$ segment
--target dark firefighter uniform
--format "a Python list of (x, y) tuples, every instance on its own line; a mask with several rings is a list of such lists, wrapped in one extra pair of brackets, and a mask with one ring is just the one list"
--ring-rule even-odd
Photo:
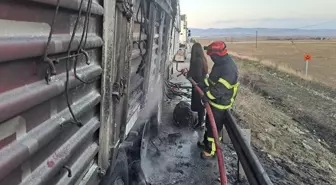
[[(232, 58), (227, 54), (226, 44), (221, 41), (217, 41), (210, 44), (207, 49), (207, 55), (209, 55), (214, 63), (211, 73), (210, 72), (209, 77), (204, 79), (204, 84), (200, 84), (204, 92), (204, 96), (202, 99), (203, 102), (208, 102), (210, 105), (213, 113), (217, 128), (218, 132), (219, 132), (223, 129), (223, 125), (226, 120), (225, 115), (225, 111), (230, 109), (234, 103), (237, 93), (239, 84), (238, 81), (238, 70), (236, 65)], [(205, 150), (202, 154), (203, 158), (215, 156), (216, 149), (214, 140), (208, 116), (206, 119), (206, 129), (203, 142), (197, 143)]]

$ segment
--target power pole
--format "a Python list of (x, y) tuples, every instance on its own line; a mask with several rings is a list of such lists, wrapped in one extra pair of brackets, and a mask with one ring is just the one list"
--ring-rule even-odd
[(258, 31), (256, 31), (256, 47), (257, 49), (258, 41)]

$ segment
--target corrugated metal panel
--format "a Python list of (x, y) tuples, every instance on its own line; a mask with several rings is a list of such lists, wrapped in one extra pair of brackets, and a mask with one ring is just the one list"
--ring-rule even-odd
[(72, 171), (72, 175), (76, 177), (77, 178), (69, 178), (67, 173), (63, 173), (61, 176), (61, 177), (57, 183), (55, 185), (74, 184), (75, 184), (76, 180), (76, 179), (80, 179), (81, 175), (85, 172), (88, 166), (90, 166), (90, 169), (93, 165), (92, 162), (97, 154), (98, 152), (98, 147), (99, 147), (97, 143), (93, 143), (88, 147), (86, 149), (73, 163), (71, 167)]
[(130, 65), (129, 79), (128, 100), (127, 122), (126, 125), (125, 137), (134, 125), (138, 118), (142, 103), (143, 103), (143, 99), (144, 91), (143, 93), (144, 77), (144, 72), (146, 59), (148, 36), (148, 30), (147, 25), (149, 20), (147, 15), (148, 11), (148, 1), (138, 0), (134, 2), (133, 29), (133, 34), (132, 43), (133, 41), (132, 49), (132, 53)]
[[(144, 1), (144, 14), (137, 12), (129, 22), (119, 6), (121, 1), (101, 0), (69, 0), (65, 1), (53, 0), (28, 0), (24, 1), (0, 1), (0, 27), (5, 29), (0, 29), (0, 185), (52, 184), (96, 184), (99, 180), (98, 173), (103, 173), (114, 159), (114, 151), (131, 128), (137, 119), (145, 98), (152, 95), (153, 88), (162, 78), (161, 72), (165, 58), (165, 49), (167, 32), (164, 28), (165, 17), (163, 8), (154, 5), (155, 1)], [(50, 43), (48, 41), (49, 33), (58, 4), (59, 8), (56, 18)], [(137, 10), (140, 0), (128, 0), (134, 4), (133, 9)], [(80, 127), (74, 123), (72, 114), (84, 125)], [(145, 30), (140, 31), (140, 23), (148, 22)], [(120, 99), (117, 99), (115, 85), (119, 85)], [(86, 29), (85, 23), (88, 23), (87, 35), (82, 31)], [(81, 10), (81, 14), (78, 25), (76, 20)], [(72, 34), (75, 27), (77, 27), (73, 39)], [(66, 85), (70, 91), (65, 93)], [(139, 69), (143, 62), (145, 67)], [(73, 111), (69, 111), (68, 103)], [(68, 178), (69, 170), (72, 176)], [(102, 4), (109, 8), (104, 9)], [(68, 60), (69, 55), (73, 56)]]
[[(96, 163), (98, 148), (98, 130), (100, 126), (99, 117), (100, 113), (99, 104), (101, 98), (100, 79), (102, 72), (101, 63), (102, 43), (102, 17), (104, 10), (102, 6), (98, 1), (84, 0), (81, 8), (82, 12), (71, 47), (68, 47), (71, 42), (71, 36), (76, 25), (80, 3), (74, 0), (60, 1), (60, 7), (56, 16), (53, 32), (49, 47), (46, 51), (50, 59), (54, 60), (53, 65), (44, 61), (44, 55), (50, 29), (52, 24), (58, 1), (36, 0), (25, 1), (0, 1), (0, 8), (0, 140), (0, 185), (58, 184), (67, 185), (80, 180), (81, 174)], [(68, 60), (68, 54), (73, 55), (77, 53), (85, 26), (86, 15), (88, 15), (87, 40), (84, 32), (80, 54), (77, 58), (76, 75), (80, 79), (91, 83), (85, 84), (76, 78), (73, 67), (76, 57), (72, 57)], [(66, 94), (75, 117), (84, 125), (79, 127), (74, 122), (68, 108)], [(46, 71), (57, 74), (51, 76), (51, 81), (46, 84)], [(69, 93), (65, 93), (65, 87), (68, 80)], [(71, 170), (72, 176), (68, 178), (68, 172), (64, 166)], [(71, 68), (66, 73), (66, 61)], [(91, 9), (87, 11), (88, 4)], [(83, 158), (86, 162), (80, 162)]]

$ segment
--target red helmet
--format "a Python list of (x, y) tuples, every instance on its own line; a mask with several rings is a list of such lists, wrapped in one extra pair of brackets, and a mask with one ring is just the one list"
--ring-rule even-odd
[(222, 41), (216, 41), (212, 43), (208, 46), (207, 51), (207, 55), (214, 55), (223, 56), (227, 54), (226, 44)]

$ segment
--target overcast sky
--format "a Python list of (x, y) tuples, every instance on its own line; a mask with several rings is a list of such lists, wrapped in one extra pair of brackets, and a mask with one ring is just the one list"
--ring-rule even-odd
[(183, 14), (187, 14), (188, 23), (188, 27), (193, 28), (219, 28), (242, 27), (254, 27), (289, 28), (297, 28), (306, 26), (310, 29), (329, 28), (336, 28), (336, 0), (180, 0), (181, 7), (181, 11)]

